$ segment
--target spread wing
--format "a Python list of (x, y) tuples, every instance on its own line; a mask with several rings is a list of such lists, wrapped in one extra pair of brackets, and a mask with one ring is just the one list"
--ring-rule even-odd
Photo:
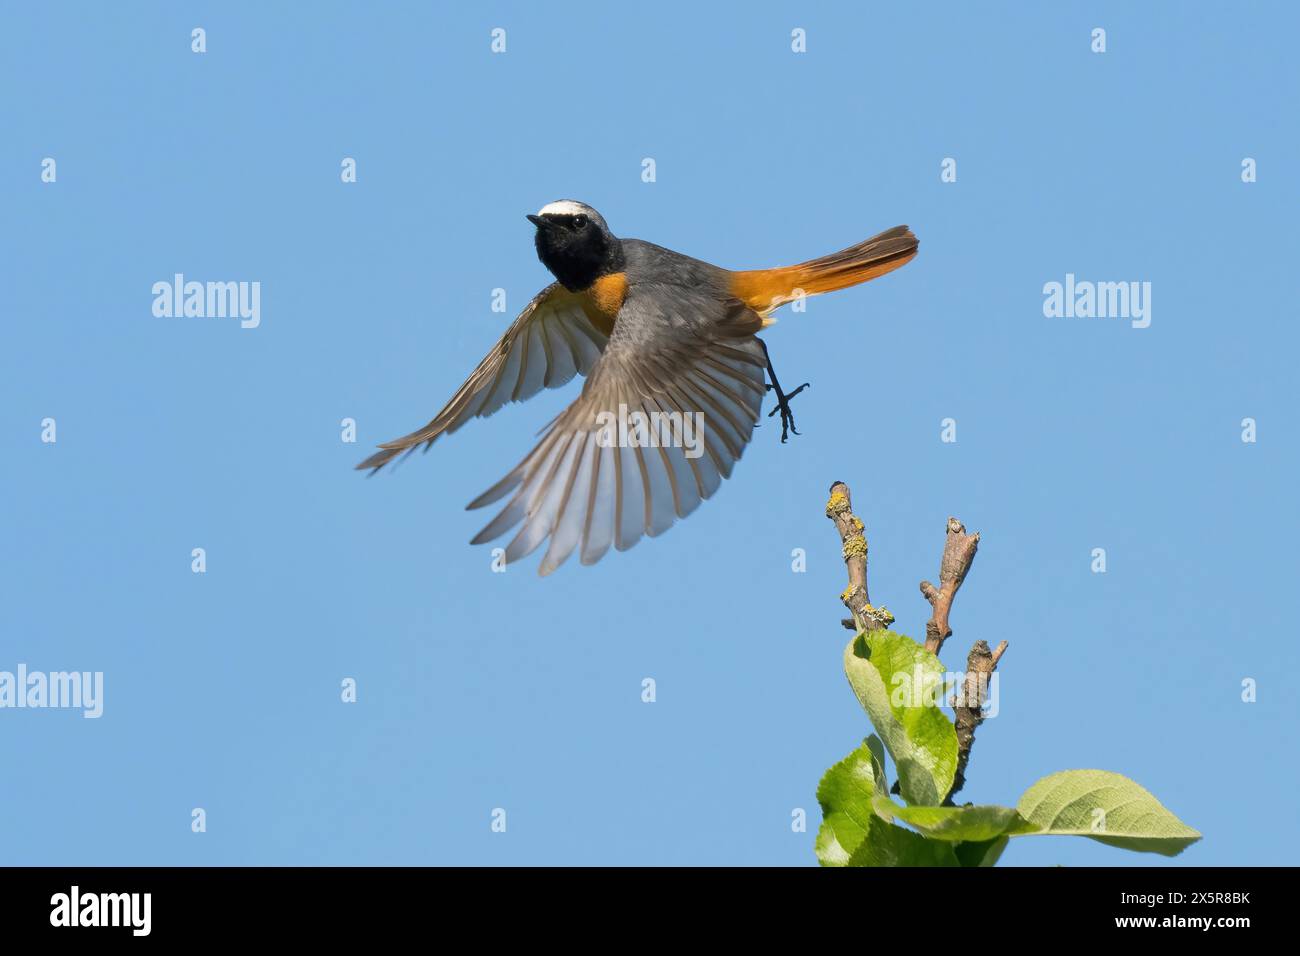
[(412, 452), (421, 443), (427, 449), (440, 435), (455, 431), (471, 418), (489, 416), (509, 402), (531, 398), (543, 388), (558, 387), (570, 381), (577, 374), (588, 375), (608, 341), (608, 329), (603, 330), (592, 321), (601, 319), (598, 313), (589, 314), (590, 302), (583, 294), (570, 292), (555, 282), (540, 292), (524, 309), (495, 346), (432, 421), (413, 433), (378, 446), (380, 450), (355, 467), (377, 471), (399, 454)]
[[(505, 507), (472, 541), (480, 544), (521, 525), (505, 552), (507, 562), (523, 557), (551, 539), (538, 571), (546, 576), (578, 549), (583, 564), (596, 563), (610, 548), (628, 549), (644, 535), (656, 536), (711, 496), (730, 473), (751, 437), (764, 394), (765, 356), (753, 332), (762, 326), (762, 318), (739, 301), (722, 302), (705, 292), (678, 287), (633, 285), (619, 313), (607, 348), (595, 365), (578, 399), (554, 420), (534, 450), (503, 479), (468, 506), (472, 509), (494, 503), (514, 491)], [(651, 426), (645, 432), (635, 426), (637, 413)]]

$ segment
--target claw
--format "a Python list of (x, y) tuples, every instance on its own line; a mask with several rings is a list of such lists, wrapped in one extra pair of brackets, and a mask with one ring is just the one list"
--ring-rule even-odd
[[(795, 420), (788, 401), (810, 386), (810, 383), (805, 383), (788, 393), (783, 393), (777, 390), (777, 405), (769, 412), (767, 417), (772, 418), (779, 412), (781, 416), (782, 426), (782, 444), (787, 441), (789, 432), (799, 436), (800, 434), (795, 426)], [(768, 385), (768, 390), (776, 390), (773, 386)]]
[(771, 381), (765, 385), (767, 391), (775, 391), (777, 402), (776, 406), (769, 412), (767, 417), (773, 417), (779, 412), (781, 416), (782, 430), (781, 442), (786, 444), (789, 433), (800, 434), (795, 426), (795, 420), (788, 401), (811, 385), (806, 382), (787, 394), (783, 391), (776, 376), (765, 344), (759, 339), (767, 361), (767, 370)]

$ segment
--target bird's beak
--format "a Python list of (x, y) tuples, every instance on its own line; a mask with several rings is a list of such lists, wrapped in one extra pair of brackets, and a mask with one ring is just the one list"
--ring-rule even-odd
[(537, 227), (541, 228), (547, 224), (545, 220), (539, 216), (534, 214), (529, 214), (525, 217)]

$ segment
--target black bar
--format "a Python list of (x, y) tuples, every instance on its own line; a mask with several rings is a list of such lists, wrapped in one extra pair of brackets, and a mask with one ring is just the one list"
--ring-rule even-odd
[[(1102, 869), (871, 870), (745, 869), (140, 868), (0, 868), (0, 921), (7, 942), (34, 937), (81, 944), (141, 938), (200, 943), (291, 940), (297, 943), (399, 940), (414, 930), (488, 932), (493, 941), (540, 932), (603, 928), (627, 942), (675, 929), (707, 928), (728, 932), (734, 940), (788, 929), (791, 939), (816, 945), (819, 938), (866, 944), (886, 939), (949, 940), (965, 937), (971, 946), (1098, 936), (1186, 942), (1191, 936), (1226, 944), (1258, 931), (1280, 932), (1291, 921), (1283, 913), (1294, 873), (1287, 869), (1204, 869), (1159, 867)], [(118, 917), (119, 926), (52, 925), (72, 923), (74, 885), (78, 903), (76, 920)], [(144, 898), (118, 895), (148, 893), (148, 934), (144, 935)], [(1208, 928), (1165, 922), (1210, 919)], [(1153, 925), (1119, 925), (1118, 920), (1154, 920)], [(1221, 925), (1223, 919), (1244, 920), (1242, 925)]]

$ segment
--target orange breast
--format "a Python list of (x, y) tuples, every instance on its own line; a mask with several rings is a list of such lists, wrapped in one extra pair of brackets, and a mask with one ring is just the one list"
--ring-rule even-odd
[(627, 290), (627, 279), (625, 273), (614, 273), (599, 278), (583, 294), (583, 308), (590, 321), (607, 336), (612, 333), (615, 319), (625, 299)]

